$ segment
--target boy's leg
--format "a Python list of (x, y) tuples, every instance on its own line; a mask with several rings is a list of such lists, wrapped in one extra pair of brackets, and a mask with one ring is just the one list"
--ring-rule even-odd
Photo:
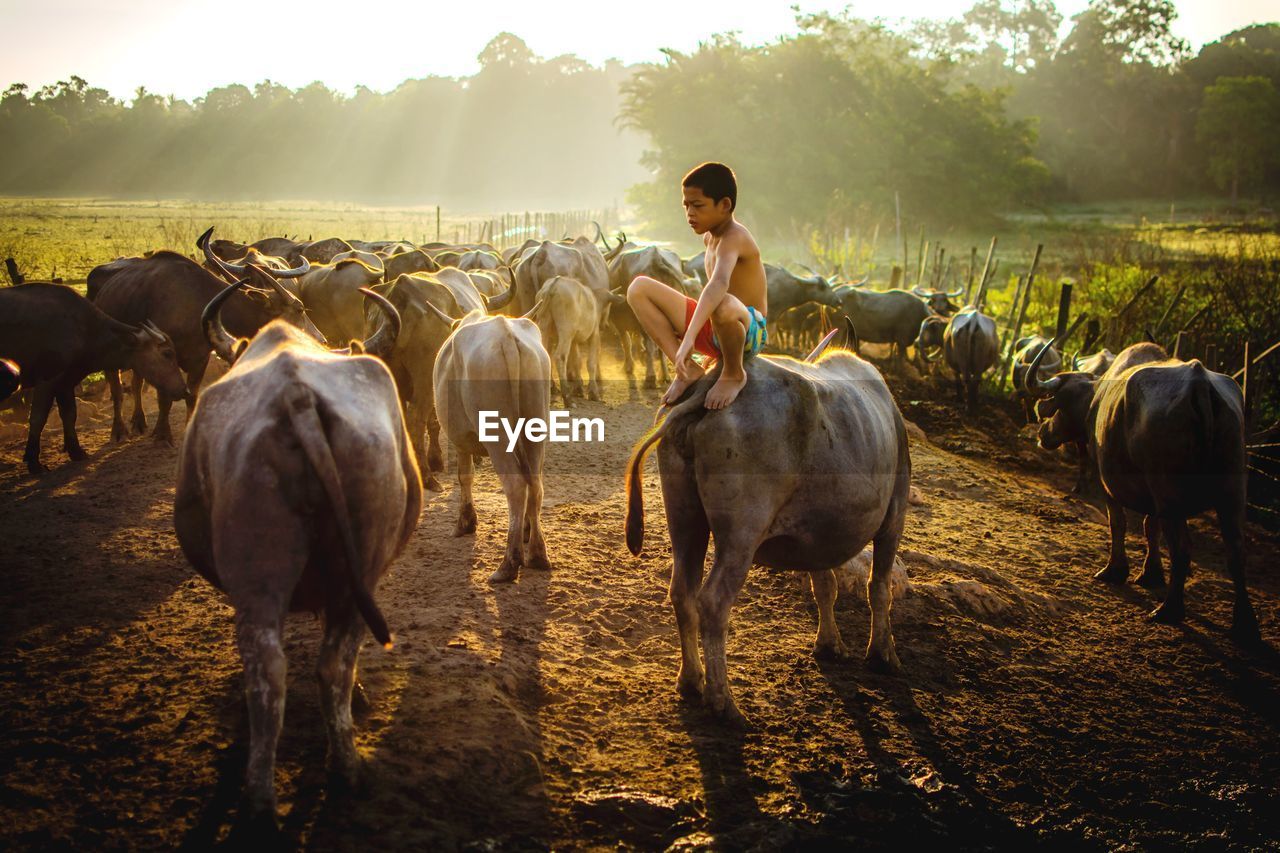
[(743, 365), (747, 329), (750, 322), (750, 315), (746, 306), (732, 294), (727, 293), (713, 315), (712, 322), (722, 355), (722, 368), (719, 379), (707, 394), (704, 405), (709, 409), (721, 409), (732, 403), (746, 384), (747, 378)]
[[(627, 290), (627, 300), (642, 327), (673, 364), (683, 336), (686, 332), (686, 295), (648, 276), (637, 276)], [(672, 402), (681, 395), (686, 387), (702, 375), (703, 370), (693, 361), (685, 372), (687, 378), (681, 378), (677, 364), (677, 375), (662, 399), (664, 403)]]

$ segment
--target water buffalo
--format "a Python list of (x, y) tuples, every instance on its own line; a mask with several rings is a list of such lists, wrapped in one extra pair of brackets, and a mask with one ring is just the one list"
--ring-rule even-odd
[(855, 287), (843, 287), (838, 290), (841, 312), (852, 321), (857, 331), (860, 341), (893, 345), (895, 356), (905, 361), (907, 348), (915, 343), (925, 318), (931, 316), (930, 308), (923, 299), (909, 291), (898, 289), (883, 291), (873, 291)]
[[(235, 634), (244, 669), (250, 735), (245, 794), (250, 822), (275, 823), (274, 757), (284, 715), (286, 665), (281, 633), (287, 611), (322, 612), (325, 627), (317, 667), (321, 707), (328, 735), (330, 769), (348, 784), (355, 784), (359, 766), (350, 708), (358, 653), (366, 623), (379, 643), (389, 647), (391, 633), (373, 598), (373, 590), (416, 526), (423, 499), (418, 469), (405, 429), (393, 379), (379, 358), (331, 352), (290, 324), (273, 321), (249, 340), (234, 341), (218, 321), (218, 304), (230, 294), (217, 295), (203, 315), (212, 348), (233, 365), (225, 376), (205, 390), (188, 425), (180, 459), (174, 507), (174, 526), (183, 552), (196, 571), (225, 593), (234, 611)], [(372, 355), (384, 353), (395, 337), (398, 319), (385, 303), (386, 322), (361, 349)]]
[(1084, 373), (1063, 374), (1044, 382), (1034, 372), (1035, 360), (1027, 380), (1027, 391), (1043, 398), (1037, 410), (1045, 419), (1039, 430), (1040, 445), (1051, 449), (1082, 432), (1090, 455), (1095, 461), (1107, 503), (1111, 534), (1110, 560), (1094, 577), (1114, 584), (1128, 580), (1130, 562), (1125, 552), (1126, 508), (1144, 513), (1148, 552), (1139, 582), (1156, 587), (1163, 583), (1158, 544), (1161, 526), (1170, 552), (1171, 574), (1165, 600), (1150, 616), (1157, 621), (1176, 625), (1184, 616), (1184, 585), (1190, 566), (1190, 543), (1186, 519), (1213, 508), (1228, 554), (1228, 567), (1235, 588), (1231, 636), (1242, 644), (1259, 641), (1257, 621), (1246, 591), (1243, 527), (1246, 503), (1246, 458), (1242, 393), (1231, 378), (1208, 370), (1197, 360), (1185, 362), (1169, 358), (1160, 347), (1145, 342), (1123, 350), (1101, 380)]
[(492, 311), (502, 311), (509, 314), (522, 315), (532, 308), (539, 290), (544, 283), (557, 275), (575, 278), (594, 291), (609, 292), (609, 272), (606, 262), (595, 244), (584, 236), (574, 240), (558, 242), (544, 241), (527, 249), (513, 262), (514, 278), (511, 288), (505, 293), (491, 300), (488, 307)]
[[(1049, 344), (1049, 340), (1040, 335), (1030, 335), (1018, 339), (1013, 346), (1014, 353), (1010, 369), (1010, 377), (1013, 389), (1013, 398), (1022, 404), (1028, 423), (1035, 423), (1034, 399), (1024, 391), (1025, 376), (1032, 360)], [(1047, 380), (1062, 369), (1062, 357), (1056, 348), (1050, 347), (1046, 352), (1038, 374), (1039, 378)]]
[[(632, 248), (615, 253), (609, 264), (609, 285), (612, 293), (623, 293), (637, 277), (644, 276), (686, 293), (684, 275), (679, 265), (679, 258), (674, 253), (656, 246), (636, 246), (632, 243)], [(659, 375), (664, 384), (668, 382), (667, 366), (662, 354), (656, 344), (644, 331), (630, 306), (624, 298), (615, 302), (610, 310), (609, 320), (619, 338), (624, 356), (624, 368), (630, 389), (636, 389), (633, 350), (633, 344), (637, 342), (643, 347), (645, 362), (644, 388), (657, 388)]]
[[(859, 553), (870, 540), (875, 546), (867, 593), (872, 616), (867, 659), (875, 668), (899, 670), (890, 621), (890, 573), (905, 521), (911, 468), (904, 421), (882, 376), (872, 365), (848, 351), (832, 350), (813, 364), (770, 355), (752, 361), (751, 378), (733, 405), (714, 412), (703, 407), (705, 395), (717, 377), (715, 371), (694, 384), (655, 430), (637, 446), (628, 465), (626, 542), (632, 553), (639, 554), (643, 539), (642, 466), (646, 453), (656, 443), (673, 558), (670, 592), (680, 636), (682, 659), (677, 686), (686, 697), (700, 693), (714, 711), (731, 719), (742, 719), (727, 684), (725, 646), (730, 610), (752, 565), (809, 572), (819, 615), (815, 655), (844, 657), (847, 653), (833, 616), (838, 584), (832, 569)], [(709, 535), (715, 538), (715, 560), (704, 583), (703, 573)], [(706, 669), (698, 657), (699, 633)]]
[(589, 374), (586, 395), (590, 400), (603, 400), (600, 371), (600, 336), (603, 318), (608, 309), (608, 301), (575, 279), (557, 275), (542, 286), (534, 306), (526, 316), (536, 323), (552, 359), (560, 392), (566, 408), (570, 407), (570, 383), (581, 391), (579, 346), (586, 347)]
[[(121, 259), (95, 268), (89, 275), (89, 297), (102, 311), (125, 323), (151, 322), (172, 338), (179, 366), (186, 375), (186, 388), (179, 394), (158, 393), (158, 418), (153, 435), (157, 440), (172, 444), (169, 415), (174, 399), (185, 399), (189, 416), (208, 363), (210, 347), (199, 320), (204, 306), (226, 286), (223, 280), (187, 257), (174, 252), (160, 251), (149, 257)], [(233, 334), (248, 337), (272, 319), (280, 318), (299, 326), (320, 340), (324, 339), (307, 316), (304, 304), (256, 266), (248, 266), (246, 274), (257, 287), (239, 289), (222, 308), (226, 325)], [(123, 391), (118, 371), (107, 371), (113, 402), (112, 441), (123, 440), (127, 433), (123, 417)], [(131, 424), (137, 433), (145, 432), (146, 422), (141, 403), (143, 385), (135, 379), (133, 386), (134, 410)], [(234, 282), (234, 266), (221, 261), (209, 248), (210, 231), (199, 242), (211, 264)]]
[(425, 477), (426, 488), (437, 492), (443, 490), (434, 473), (444, 470), (444, 458), (439, 439), (440, 425), (436, 414), (432, 378), (435, 361), (454, 320), (482, 306), (478, 294), (472, 302), (464, 288), (451, 288), (439, 274), (415, 274), (398, 276), (384, 292), (401, 316), (403, 327), (395, 346), (386, 359), (401, 397), (410, 436)]
[(47, 470), (39, 460), (40, 438), (53, 403), (57, 403), (64, 434), (64, 447), (72, 461), (87, 458), (75, 431), (76, 416), (75, 386), (91, 372), (133, 369), (163, 393), (179, 396), (186, 391), (173, 340), (148, 320), (134, 325), (114, 319), (77, 292), (61, 285), (35, 282), (0, 289), (0, 358), (11, 358), (22, 366), (22, 386), (34, 388), (24, 460), (31, 474)]
[(543, 495), (542, 466), (545, 446), (522, 433), (510, 447), (504, 429), (495, 429), (500, 441), (481, 442), (480, 412), (494, 412), (514, 425), (518, 419), (549, 419), (551, 363), (535, 325), (526, 318), (487, 317), (477, 309), (453, 324), (454, 330), (438, 353), (433, 372), (434, 394), (443, 430), (457, 450), (461, 499), (455, 536), (474, 532), (477, 521), (472, 495), (474, 457), (488, 455), (506, 496), (509, 512), (506, 550), (501, 565), (488, 577), (491, 583), (515, 581), (522, 567), (538, 570), (550, 570), (540, 518)]
[(840, 307), (840, 298), (825, 278), (819, 275), (811, 275), (807, 277), (798, 276), (783, 268), (772, 264), (765, 264), (768, 308), (771, 316), (779, 316), (783, 313), (802, 304), (815, 303), (835, 308)]
[(946, 362), (956, 376), (956, 386), (958, 398), (971, 411), (977, 407), (978, 390), (982, 375), (997, 364), (999, 357), (999, 341), (994, 319), (970, 305), (949, 319), (944, 335), (943, 352)]

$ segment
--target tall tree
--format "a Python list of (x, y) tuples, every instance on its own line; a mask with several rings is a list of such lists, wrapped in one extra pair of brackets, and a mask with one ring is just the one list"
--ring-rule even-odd
[(1278, 161), (1276, 140), (1280, 135), (1280, 95), (1272, 82), (1264, 76), (1224, 77), (1205, 89), (1196, 127), (1198, 138), (1211, 149), (1210, 162), (1211, 175), (1221, 188), (1229, 187), (1233, 204), (1238, 201), (1241, 181), (1261, 187), (1267, 169)]

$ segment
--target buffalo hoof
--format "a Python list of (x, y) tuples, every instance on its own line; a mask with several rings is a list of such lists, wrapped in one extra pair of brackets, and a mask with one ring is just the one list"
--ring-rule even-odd
[(227, 840), (233, 849), (277, 849), (282, 845), (284, 838), (274, 808), (256, 807), (246, 803), (241, 806), (238, 818)]
[(599, 390), (593, 390), (589, 392), (588, 396), (588, 400), (602, 402), (604, 398), (602, 394)]
[(427, 456), (427, 464), (426, 468), (429, 472), (434, 473), (443, 472), (445, 468), (442, 454), (430, 453)]
[(461, 511), (455, 527), (454, 536), (458, 537), (473, 534), (477, 527), (477, 517), (474, 508), (470, 508), (470, 511), (465, 510)]
[(1127, 580), (1129, 572), (1129, 568), (1127, 563), (1108, 563), (1104, 568), (1096, 573), (1093, 577), (1094, 579), (1113, 584), (1124, 584)]
[(1166, 586), (1165, 578), (1161, 569), (1158, 568), (1154, 569), (1144, 569), (1140, 576), (1135, 581), (1136, 584), (1147, 588), (1162, 588)]
[(1255, 615), (1250, 611), (1245, 615), (1238, 614), (1234, 616), (1232, 625), (1228, 632), (1228, 637), (1235, 643), (1244, 647), (1256, 647), (1261, 645), (1261, 639)]
[(1171, 604), (1166, 602), (1158, 607), (1149, 614), (1150, 620), (1161, 624), (1172, 625), (1180, 624), (1183, 620), (1185, 614), (1183, 605), (1179, 604)]
[(77, 446), (78, 447), (68, 448), (67, 451), (69, 458), (73, 461), (83, 461), (88, 459), (89, 455), (82, 448)]
[(428, 471), (423, 485), (426, 489), (432, 492), (439, 493), (443, 491), (443, 487), (435, 476)]
[(849, 659), (851, 655), (849, 650), (842, 640), (838, 639), (833, 642), (816, 642), (813, 651), (814, 659), (822, 661), (843, 661)]
[(128, 436), (128, 431), (123, 421), (114, 421), (112, 427), (111, 437), (110, 439), (111, 443), (119, 443), (124, 441)]
[(336, 761), (331, 756), (328, 765), (328, 787), (331, 793), (354, 795), (358, 796), (367, 793), (366, 775), (363, 771), (360, 760), (356, 758), (349, 761)]
[(535, 555), (527, 561), (526, 567), (531, 570), (538, 571), (550, 571), (552, 567), (548, 559), (545, 555)]
[(750, 728), (749, 722), (745, 715), (741, 712), (731, 695), (726, 694), (722, 697), (714, 698), (704, 696), (704, 701), (708, 708), (720, 721), (724, 725), (742, 730)]
[(136, 435), (145, 435), (147, 427), (147, 425), (145, 417), (134, 417), (131, 421), (131, 428)]
[(500, 567), (489, 576), (488, 583), (508, 583), (513, 582), (517, 579), (519, 572), (519, 568), (512, 562), (508, 560), (504, 560)]
[(865, 659), (866, 665), (871, 671), (884, 674), (899, 674), (902, 669), (896, 650), (891, 647), (886, 651), (877, 650), (869, 647)]
[(353, 717), (359, 720), (363, 720), (369, 716), (373, 710), (373, 706), (363, 685), (357, 682), (353, 686), (351, 701), (351, 710)]
[(29, 458), (25, 460), (29, 473), (35, 475), (46, 473), (50, 469), (37, 459), (31, 459)]
[(704, 690), (704, 676), (700, 672), (689, 676), (682, 672), (677, 681), (677, 692), (685, 700), (694, 701), (702, 699)]
[(646, 377), (644, 381), (644, 388), (648, 390), (657, 390), (658, 386), (656, 378), (652, 377)]

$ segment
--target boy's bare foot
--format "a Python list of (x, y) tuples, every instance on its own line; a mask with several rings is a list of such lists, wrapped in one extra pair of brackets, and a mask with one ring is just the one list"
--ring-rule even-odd
[(687, 388), (703, 376), (705, 372), (703, 368), (692, 361), (691, 366), (676, 370), (676, 376), (662, 398), (661, 404), (665, 406), (674, 405)]
[(747, 382), (747, 377), (744, 370), (740, 375), (735, 376), (722, 372), (721, 376), (707, 394), (704, 405), (707, 409), (713, 410), (725, 408), (735, 400)]

